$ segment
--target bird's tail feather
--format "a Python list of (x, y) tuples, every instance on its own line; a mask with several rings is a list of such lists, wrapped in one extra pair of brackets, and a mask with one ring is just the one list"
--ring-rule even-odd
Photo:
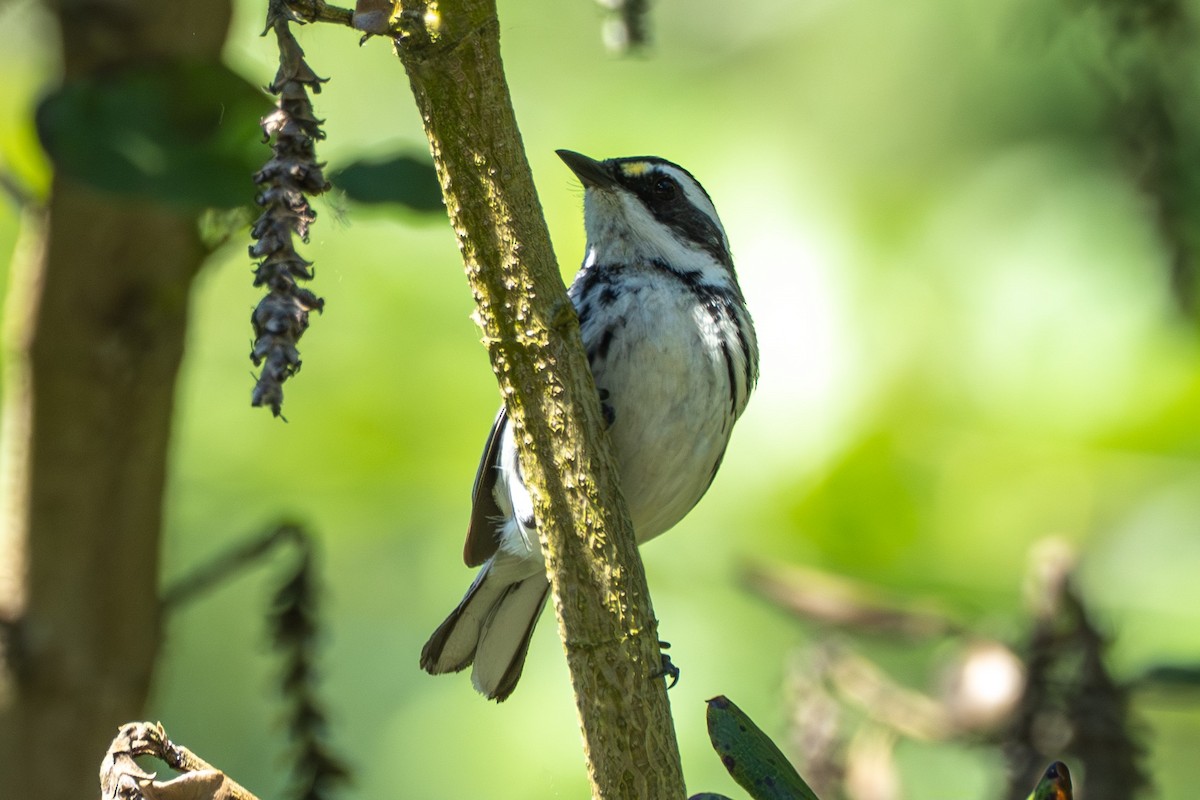
[(512, 585), (496, 606), (484, 625), (475, 656), (472, 679), (476, 689), (488, 698), (503, 701), (512, 693), (521, 675), (532, 635), (549, 592), (549, 585), (544, 576), (539, 574)]
[(476, 689), (490, 699), (502, 701), (511, 694), (521, 674), (532, 634), (548, 594), (549, 585), (543, 575), (538, 574), (514, 583), (506, 583), (492, 575), (489, 564), (483, 568), (458, 606), (436, 630), (422, 649), (420, 666), (431, 674), (461, 671), (473, 663), (472, 679)]
[(498, 581), (490, 575), (490, 563), (478, 573), (474, 582), (458, 605), (434, 632), (422, 649), (419, 666), (431, 674), (438, 674), (461, 671), (472, 663), (483, 626), (493, 609), (508, 590), (508, 585)]

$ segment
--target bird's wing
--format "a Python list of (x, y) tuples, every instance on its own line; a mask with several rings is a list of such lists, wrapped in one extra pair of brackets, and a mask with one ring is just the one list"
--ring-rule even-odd
[(472, 508), (464, 550), (464, 559), (467, 565), (473, 567), (482, 564), (497, 551), (499, 544), (499, 525), (505, 515), (496, 502), (494, 493), (499, 467), (501, 443), (507, 424), (507, 410), (502, 406), (497, 415), (488, 437), (477, 472), (472, 491)]

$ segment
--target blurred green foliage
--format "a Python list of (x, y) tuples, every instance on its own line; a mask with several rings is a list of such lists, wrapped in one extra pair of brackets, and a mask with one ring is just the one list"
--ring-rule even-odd
[(261, 144), (247, 134), (271, 108), (263, 92), (222, 64), (178, 63), (151, 63), (72, 80), (59, 87), (41, 101), (35, 115), (40, 140), (57, 169), (79, 181), (103, 190), (186, 208), (230, 208), (253, 204), (253, 192), (248, 190), (248, 177), (261, 166)]
[[(1176, 154), (1195, 152), (1195, 46), (1141, 37), (1134, 59), (1100, 3), (948, 0), (654, 4), (654, 44), (645, 55), (616, 59), (603, 51), (597, 10), (587, 3), (501, 2), (508, 80), (565, 277), (582, 255), (581, 192), (552, 153), (563, 146), (601, 157), (653, 153), (683, 163), (703, 181), (721, 211), (763, 346), (763, 380), (709, 495), (687, 521), (644, 551), (657, 613), (683, 678), (671, 695), (690, 785), (737, 793), (705, 739), (704, 699), (726, 692), (753, 709), (765, 732), (785, 743), (788, 720), (781, 684), (790, 652), (807, 633), (737, 586), (737, 569), (747, 558), (803, 562), (947, 600), (991, 634), (1017, 636), (1024, 615), (1021, 587), (1031, 543), (1054, 534), (1083, 549), (1082, 588), (1115, 638), (1114, 670), (1125, 678), (1158, 664), (1196, 661), (1200, 646), (1200, 350), (1196, 325), (1172, 297), (1172, 244), (1155, 196), (1131, 167), (1129, 138), (1115, 121), (1146, 82), (1127, 66), (1170, 54), (1166, 98)], [(344, 200), (323, 204), (305, 255), (317, 263), (313, 289), (329, 303), (305, 338), (304, 370), (289, 387), (287, 425), (249, 407), (248, 313), (257, 300), (244, 244), (235, 237), (218, 251), (197, 285), (177, 416), (163, 565), (166, 582), (286, 513), (320, 533), (328, 604), (322, 663), (335, 747), (356, 770), (349, 797), (585, 797), (586, 784), (565, 665), (550, 624), (535, 639), (520, 691), (499, 708), (479, 699), (462, 676), (431, 678), (416, 668), (420, 646), (471, 575), (458, 561), (478, 452), (499, 399), (477, 331), (452, 232), (435, 217)], [(172, 618), (149, 717), (164, 720), (173, 736), (265, 797), (282, 790), (280, 719), (262, 615), (271, 588), (247, 579)], [(314, 70), (332, 79), (315, 101), (328, 135), (317, 154), (331, 169), (425, 147), (407, 82), (386, 41), (311, 26), (298, 32)], [(56, 76), (55, 38), (36, 4), (0, 6), (0, 169), (36, 196), (47, 191), (48, 169), (33, 132), (33, 110)], [(1136, 694), (1160, 796), (1184, 797), (1200, 782), (1200, 709), (1175, 694)], [(902, 743), (897, 753), (908, 797), (947, 798), (944, 774), (955, 774), (953, 798), (991, 796), (1000, 764), (972, 748)], [(263, 4), (239, 1), (226, 63), (253, 85), (268, 83), (276, 66), (271, 40), (260, 38)], [(17, 213), (0, 205), (0, 266), (16, 246)]]

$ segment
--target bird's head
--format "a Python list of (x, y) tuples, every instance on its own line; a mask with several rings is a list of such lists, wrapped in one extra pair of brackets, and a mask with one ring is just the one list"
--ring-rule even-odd
[(733, 267), (727, 237), (710, 197), (698, 181), (684, 168), (658, 157), (628, 157), (598, 161), (571, 150), (557, 150), (558, 154), (585, 186), (585, 225), (588, 243), (588, 259), (604, 263), (634, 263), (658, 260), (681, 268), (708, 271), (720, 266), (733, 276)]

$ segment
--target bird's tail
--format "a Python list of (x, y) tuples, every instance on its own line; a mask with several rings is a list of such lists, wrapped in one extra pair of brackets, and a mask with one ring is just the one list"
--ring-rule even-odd
[(512, 693), (521, 674), (532, 634), (546, 600), (549, 588), (546, 578), (540, 573), (514, 583), (506, 583), (492, 574), (490, 561), (481, 571), (461, 602), (432, 635), (421, 651), (420, 666), (431, 674), (461, 671), (473, 663), (472, 680), (477, 690), (489, 699), (503, 701)]

